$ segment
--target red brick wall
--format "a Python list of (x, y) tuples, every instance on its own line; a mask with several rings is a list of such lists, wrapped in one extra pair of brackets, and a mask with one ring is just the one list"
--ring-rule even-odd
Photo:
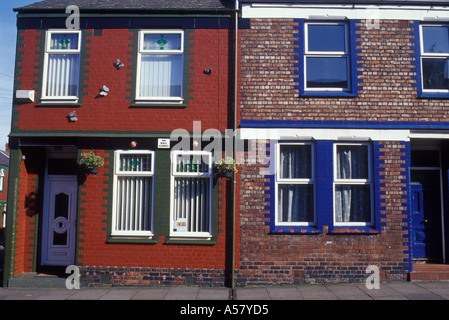
[[(434, 99), (417, 99), (417, 94), (414, 65), (410, 21), (382, 20), (378, 29), (367, 30), (363, 21), (359, 25), (360, 44), (358, 76), (361, 81), (357, 98), (300, 98), (297, 87), (298, 67), (294, 67), (298, 38), (294, 37), (296, 22), (292, 19), (251, 19), (251, 29), (242, 30), (241, 99), (241, 120), (254, 120), (329, 121), (448, 121), (449, 101)], [(262, 165), (245, 163), (242, 167), (240, 187), (241, 239), (241, 266), (236, 280), (244, 284), (363, 280), (366, 276), (365, 270), (368, 265), (378, 265), (383, 279), (403, 279), (408, 263), (408, 245), (407, 216), (406, 165), (407, 149), (405, 143), (380, 141), (377, 159), (380, 167), (379, 180), (375, 182), (379, 187), (381, 226), (379, 234), (332, 234), (325, 224), (320, 235), (302, 234), (272, 234), (268, 224), (270, 217), (270, 188), (270, 176), (261, 175), (259, 170)], [(247, 153), (245, 159), (252, 158)]]
[(21, 161), (20, 168), (20, 176), (18, 180), (18, 187), (17, 192), (18, 196), (17, 203), (17, 215), (16, 219), (14, 248), (15, 252), (14, 263), (14, 276), (26, 272), (31, 272), (35, 271), (35, 261), (36, 253), (35, 249), (37, 245), (34, 241), (37, 230), (37, 219), (34, 205), (30, 200), (35, 199), (35, 195), (38, 191), (38, 175), (34, 173), (28, 173), (26, 167), (25, 161)]
[[(408, 254), (408, 232), (406, 228), (407, 208), (408, 203), (406, 187), (406, 146), (401, 142), (379, 142), (379, 168), (380, 183), (385, 185), (380, 187), (380, 222), (382, 226), (379, 234), (335, 233), (329, 232), (331, 226), (324, 225), (320, 234), (272, 234), (268, 223), (272, 215), (268, 205), (270, 200), (269, 184), (271, 177), (260, 174), (260, 168), (266, 166), (261, 164), (249, 164), (242, 167), (241, 173), (240, 234), (241, 239), (240, 258), (240, 268), (236, 281), (246, 285), (279, 283), (288, 284), (300, 282), (351, 281), (361, 281), (367, 276), (366, 269), (369, 265), (376, 265), (380, 270), (381, 279), (402, 280), (406, 273)], [(318, 219), (322, 219), (322, 212), (317, 212)]]
[[(119, 243), (107, 243), (108, 231), (107, 218), (111, 214), (112, 195), (108, 195), (108, 188), (113, 183), (109, 179), (108, 171), (112, 169), (112, 160), (106, 152), (97, 149), (97, 154), (105, 158), (105, 164), (95, 176), (88, 176), (80, 190), (79, 230), (78, 245), (78, 262), (85, 274), (83, 278), (91, 282), (98, 282), (100, 273), (108, 275), (115, 284), (162, 284), (170, 280), (170, 284), (184, 284), (185, 276), (194, 276), (197, 284), (203, 281), (207, 283), (223, 284), (225, 271), (228, 261), (230, 248), (227, 243), (228, 239), (226, 233), (230, 227), (229, 222), (230, 209), (227, 200), (227, 189), (224, 181), (219, 181), (218, 204), (218, 228), (217, 241), (215, 245), (181, 245), (167, 244), (168, 237), (159, 236), (157, 244)], [(155, 211), (156, 215), (164, 215), (167, 222), (169, 212)], [(165, 233), (158, 224), (156, 234)], [(168, 280), (162, 277), (170, 273)], [(173, 272), (166, 271), (173, 268)], [(167, 202), (170, 196), (167, 194)]]
[[(190, 98), (187, 108), (130, 108), (131, 96), (132, 68), (137, 61), (137, 57), (132, 55), (133, 45), (137, 45), (138, 40), (131, 31), (120, 29), (105, 29), (100, 36), (93, 35), (93, 30), (82, 30), (87, 36), (85, 64), (83, 63), (85, 81), (81, 83), (84, 104), (79, 108), (73, 107), (58, 108), (41, 106), (37, 108), (35, 102), (17, 106), (18, 118), (15, 124), (19, 130), (96, 130), (129, 131), (147, 130), (158, 131), (171, 131), (178, 128), (192, 130), (193, 121), (202, 121), (202, 129), (213, 128), (223, 130), (227, 128), (227, 110), (231, 105), (229, 81), (233, 79), (230, 73), (233, 69), (233, 59), (228, 56), (232, 53), (233, 43), (228, 36), (228, 30), (206, 29), (193, 30), (190, 34), (191, 40), (191, 52), (186, 52), (185, 59), (191, 59), (189, 72), (193, 76), (189, 79), (194, 83), (189, 84)], [(21, 82), (18, 89), (37, 89), (37, 83), (42, 80), (35, 77), (42, 66), (39, 63), (39, 48), (39, 31), (27, 30), (20, 33), (24, 39), (19, 49), (23, 61), (18, 64), (22, 67), (18, 80)], [(72, 110), (77, 110), (78, 122), (69, 123), (66, 118)], [(108, 86), (110, 91), (107, 97), (98, 98), (99, 91), (104, 85)], [(112, 65), (119, 58), (126, 66), (118, 70)], [(204, 68), (212, 68), (212, 74), (208, 75), (203, 73)], [(36, 92), (38, 100), (41, 93)]]
[(293, 43), (298, 40), (293, 35), (298, 31), (293, 29), (296, 24), (293, 19), (251, 19), (251, 29), (242, 31), (242, 76), (242, 109), (241, 116), (243, 120), (295, 120), (376, 121), (448, 121), (449, 101), (434, 99), (417, 99), (416, 80), (411, 78), (416, 75), (413, 63), (415, 58), (410, 55), (415, 54), (411, 40), (414, 36), (409, 33), (415, 30), (408, 25), (414, 21), (386, 20), (379, 20), (379, 27), (367, 30), (363, 19), (358, 25), (361, 29), (355, 33), (360, 34), (360, 45), (356, 48), (362, 52), (356, 54), (361, 58), (358, 70), (363, 73), (357, 77), (362, 80), (357, 98), (298, 98), (298, 90), (294, 88), (298, 70), (295, 66), (297, 53), (293, 50), (300, 45)]

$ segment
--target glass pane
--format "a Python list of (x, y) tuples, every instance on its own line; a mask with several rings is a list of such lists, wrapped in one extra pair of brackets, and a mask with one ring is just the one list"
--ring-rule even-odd
[(183, 59), (182, 55), (143, 55), (141, 62), (140, 87), (140, 97), (182, 97), (183, 65)]
[(308, 51), (321, 51), (346, 52), (345, 37), (345, 25), (320, 25), (308, 24)]
[(293, 184), (291, 185), (280, 185), (279, 188), (278, 203), (279, 211), (278, 222), (314, 222), (314, 202), (313, 185), (303, 185)]
[(449, 28), (442, 26), (422, 26), (423, 42), (423, 49), (425, 53), (449, 53)]
[(440, 154), (439, 150), (412, 150), (411, 153), (411, 167), (440, 167)]
[(335, 204), (336, 222), (371, 222), (371, 216), (370, 185), (337, 185), (335, 192)]
[(442, 89), (446, 90), (449, 89), (449, 64), (447, 59), (422, 59), (423, 83), (423, 89)]
[(140, 172), (146, 172), (151, 171), (151, 164), (152, 166), (151, 158), (152, 154), (122, 154), (120, 156), (119, 171)]
[(152, 187), (152, 177), (119, 177), (117, 187), (117, 200), (116, 231), (151, 231), (151, 222), (150, 215), (151, 211)]
[(369, 171), (368, 152), (368, 148), (369, 147), (365, 146), (338, 145), (337, 148), (337, 179), (369, 179)]
[(180, 232), (210, 232), (210, 188), (210, 178), (175, 178), (174, 195), (174, 216), (173, 231)]
[(68, 232), (66, 231), (62, 233), (53, 232), (53, 245), (57, 245), (66, 246), (67, 244), (68, 236)]
[(50, 54), (48, 61), (46, 95), (55, 97), (74, 96), (78, 96), (79, 76), (80, 67), (79, 62), (79, 54)]
[(145, 34), (144, 37), (143, 50), (181, 50), (181, 34)]
[(186, 154), (178, 154), (176, 161), (176, 172), (188, 172), (205, 173), (209, 173), (209, 165), (210, 155), (206, 155), (202, 154), (198, 155)]
[(341, 88), (343, 89), (348, 88), (347, 59), (344, 57), (336, 57), (332, 58), (326, 57), (309, 57), (306, 62), (307, 64), (307, 71), (306, 80), (307, 88)]
[(63, 217), (68, 220), (69, 206), (69, 195), (62, 193), (55, 195), (55, 201), (54, 218)]
[(80, 34), (76, 33), (58, 34), (60, 33), (54, 34), (55, 33), (51, 34), (50, 47), (51, 50), (79, 50), (78, 46), (79, 40), (78, 42), (79, 35)]
[(311, 145), (281, 145), (280, 150), (280, 178), (297, 178), (312, 179), (312, 174)]

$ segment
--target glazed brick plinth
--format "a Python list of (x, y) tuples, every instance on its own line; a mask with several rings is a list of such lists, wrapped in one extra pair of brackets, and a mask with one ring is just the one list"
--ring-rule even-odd
[(186, 285), (215, 286), (223, 286), (225, 281), (225, 274), (223, 270), (203, 269), (164, 268), (128, 267), (85, 266), (80, 268), (81, 274), (81, 281), (86, 282), (91, 286), (100, 286), (104, 285), (121, 286), (163, 286)]

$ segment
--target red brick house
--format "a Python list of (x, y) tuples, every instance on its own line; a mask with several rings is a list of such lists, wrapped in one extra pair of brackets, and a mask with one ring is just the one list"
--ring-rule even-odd
[(448, 173), (449, 103), (448, 61), (449, 55), (449, 14), (446, 1), (314, 1), (242, 0), (241, 17), (250, 21), (250, 28), (241, 31), (241, 75), (240, 134), (252, 147), (244, 156), (258, 161), (245, 161), (241, 169), (240, 232), (240, 246), (241, 260), (237, 280), (240, 284), (293, 283), (323, 281), (363, 281), (377, 266), (381, 279), (398, 280), (416, 277), (420, 264), (443, 265), (449, 263), (449, 193)]
[[(12, 128), (10, 136), (11, 159), (4, 278), (5, 285), (18, 284), (21, 277), (37, 274), (63, 273), (68, 265), (78, 265), (84, 282), (92, 284), (174, 285), (178, 284), (223, 285), (231, 281), (233, 261), (232, 184), (224, 178), (213, 178), (213, 153), (207, 146), (214, 134), (220, 146), (223, 132), (234, 125), (235, 13), (233, 1), (172, 1), (146, 0), (93, 2), (85, 0), (47, 0), (16, 9), (18, 31)], [(89, 173), (79, 161), (88, 154), (101, 156), (98, 173)]]

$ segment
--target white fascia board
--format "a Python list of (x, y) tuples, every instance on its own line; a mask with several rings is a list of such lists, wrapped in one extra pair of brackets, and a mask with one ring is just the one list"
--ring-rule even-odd
[(241, 128), (239, 134), (239, 138), (243, 140), (255, 140), (259, 139), (264, 140), (320, 140), (343, 141), (348, 141), (352, 140), (357, 141), (410, 141), (410, 130), (392, 129), (381, 130), (369, 129), (327, 129), (301, 128), (297, 129), (293, 128)]
[(315, 5), (269, 4), (246, 4), (242, 5), (242, 18), (286, 18), (309, 19), (330, 19), (334, 17), (350, 19), (409, 20), (449, 20), (449, 6), (413, 6), (369, 5)]
[(410, 134), (410, 138), (413, 139), (439, 139), (437, 140), (445, 139), (449, 139), (449, 132), (441, 132), (435, 131), (437, 132), (417, 131), (411, 131)]

